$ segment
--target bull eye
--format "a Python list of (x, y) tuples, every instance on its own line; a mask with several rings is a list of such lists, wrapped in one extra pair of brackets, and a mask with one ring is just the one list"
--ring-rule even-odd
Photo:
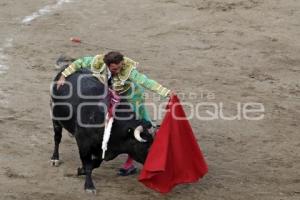
[(129, 133), (130, 133), (134, 130), (131, 128), (130, 128), (126, 131)]

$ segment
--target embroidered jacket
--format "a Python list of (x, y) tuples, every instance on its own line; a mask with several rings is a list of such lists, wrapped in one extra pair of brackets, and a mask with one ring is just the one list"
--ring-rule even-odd
[[(168, 96), (170, 90), (164, 87), (160, 84), (153, 80), (148, 78), (147, 76), (141, 73), (136, 69), (138, 64), (139, 63), (127, 57), (124, 57), (124, 63), (122, 67), (120, 72), (112, 77), (112, 89), (121, 94), (127, 91), (132, 86), (131, 81), (164, 97)], [(88, 68), (92, 71), (93, 75), (97, 77), (102, 83), (107, 84), (109, 70), (103, 60), (104, 56), (100, 54), (93, 57), (85, 57), (78, 59), (66, 68), (62, 73), (66, 77), (67, 77), (81, 68)]]

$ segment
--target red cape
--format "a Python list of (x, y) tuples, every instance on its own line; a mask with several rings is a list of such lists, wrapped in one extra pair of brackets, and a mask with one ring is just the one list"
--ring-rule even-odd
[(162, 193), (170, 192), (174, 186), (178, 184), (196, 182), (208, 172), (208, 168), (194, 135), (191, 127), (187, 119), (183, 109), (177, 96), (172, 96), (167, 107), (168, 111), (165, 116), (161, 125), (161, 126), (156, 134), (155, 139), (152, 145), (138, 180), (148, 187)]

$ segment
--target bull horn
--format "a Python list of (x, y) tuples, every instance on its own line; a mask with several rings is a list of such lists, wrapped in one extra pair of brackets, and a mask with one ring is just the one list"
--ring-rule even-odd
[(136, 128), (134, 131), (134, 135), (135, 139), (139, 141), (140, 142), (148, 142), (142, 138), (141, 138), (140, 134), (141, 134), (142, 131), (143, 133), (143, 128), (141, 125), (137, 127)]

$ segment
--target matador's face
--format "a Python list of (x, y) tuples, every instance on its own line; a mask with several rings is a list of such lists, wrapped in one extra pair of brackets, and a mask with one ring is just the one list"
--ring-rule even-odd
[(121, 61), (121, 62), (117, 64), (113, 63), (111, 63), (108, 67), (110, 71), (112, 74), (113, 75), (115, 75), (119, 73), (124, 63), (124, 61)]

